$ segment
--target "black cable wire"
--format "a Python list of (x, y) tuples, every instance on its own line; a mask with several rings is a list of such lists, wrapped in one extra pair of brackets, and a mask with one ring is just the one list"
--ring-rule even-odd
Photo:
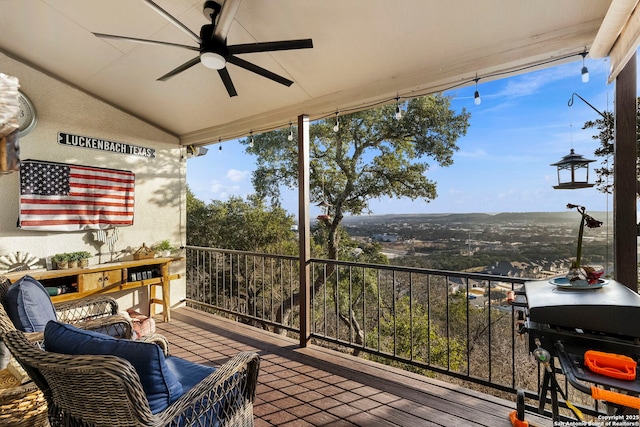
[[(392, 101), (398, 101), (431, 95), (435, 93), (442, 93), (484, 79), (502, 76), (519, 72), (557, 62), (576, 56), (581, 56), (589, 53), (583, 50), (577, 53), (568, 54), (563, 56), (517, 68), (509, 70), (487, 74), (483, 76), (470, 78), (449, 86), (440, 90), (431, 90), (424, 92), (418, 92), (409, 94), (402, 96), (398, 94), (394, 97), (384, 99), (362, 106), (354, 107), (346, 109), (339, 109), (340, 113), (348, 114), (352, 112), (361, 111), (389, 103)], [(253, 130), (252, 133), (263, 133), (279, 129), (285, 127), (288, 123), (275, 125), (259, 129)], [(315, 121), (322, 120), (336, 115), (336, 110), (326, 113), (322, 113), (313, 120)], [(247, 133), (236, 136), (225, 138), (225, 140), (239, 139), (247, 136)], [(218, 138), (220, 142), (224, 138)]]

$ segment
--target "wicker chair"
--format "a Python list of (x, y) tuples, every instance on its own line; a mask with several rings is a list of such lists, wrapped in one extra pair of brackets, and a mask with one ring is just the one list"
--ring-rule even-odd
[[(31, 381), (21, 385), (5, 370), (1, 370), (0, 375), (0, 426), (9, 425), (17, 427), (33, 427), (48, 426), (46, 401), (41, 390)], [(124, 317), (118, 314), (118, 303), (112, 298), (104, 296), (55, 304), (56, 316), (60, 321), (73, 324), (84, 328), (104, 331), (111, 335), (131, 338), (133, 331), (131, 322)], [(4, 368), (9, 361), (9, 356), (3, 340), (5, 333), (17, 330), (6, 311), (6, 293), (11, 283), (6, 277), (0, 275), (0, 368)], [(166, 355), (169, 350), (167, 341), (161, 336), (148, 337), (158, 344), (163, 350)], [(24, 333), (27, 338), (34, 343), (41, 343), (43, 339), (43, 332)]]
[(23, 427), (42, 427), (49, 426), (47, 418), (47, 408), (45, 399), (43, 394), (34, 382), (30, 381), (22, 385), (19, 380), (13, 376), (9, 369), (0, 370), (0, 426)]
[(27, 340), (21, 331), (12, 331), (5, 334), (5, 342), (10, 351), (43, 391), (48, 405), (49, 421), (52, 427), (63, 426), (81, 426), (108, 427), (129, 426), (133, 427), (152, 426), (253, 426), (253, 404), (259, 368), (259, 356), (254, 353), (242, 352), (217, 369), (163, 410), (153, 415), (151, 411), (137, 372), (129, 362), (116, 356), (100, 355), (66, 355), (44, 351)]
[[(59, 321), (76, 325), (85, 329), (100, 330), (109, 335), (129, 339), (133, 337), (133, 329), (131, 321), (118, 313), (118, 305), (114, 298), (106, 296), (96, 296), (73, 301), (62, 302), (55, 304), (56, 316)], [(0, 338), (6, 332), (16, 329), (6, 312), (6, 294), (11, 284), (10, 280), (0, 275)], [(31, 333), (31, 339), (37, 340), (43, 334), (39, 332)]]

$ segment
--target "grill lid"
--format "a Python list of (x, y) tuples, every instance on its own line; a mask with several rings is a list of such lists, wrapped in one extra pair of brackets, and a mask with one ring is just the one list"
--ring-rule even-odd
[(568, 328), (576, 328), (589, 331), (635, 338), (640, 338), (640, 295), (622, 284), (612, 280), (604, 286), (598, 289), (575, 289), (555, 287), (548, 280), (526, 282), (524, 286), (530, 320), (539, 323)]

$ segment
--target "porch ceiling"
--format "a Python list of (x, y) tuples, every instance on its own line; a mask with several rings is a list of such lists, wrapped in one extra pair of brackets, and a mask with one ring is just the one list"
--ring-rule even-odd
[[(0, 6), (3, 25), (0, 34), (0, 51), (38, 68), (179, 136), (182, 144), (208, 144), (287, 125), (303, 113), (313, 119), (394, 99), (398, 95), (413, 96), (471, 83), (477, 74), (481, 83), (492, 75), (567, 57), (554, 63), (579, 60), (578, 52), (590, 48), (612, 3), (625, 3), (631, 11), (638, 0), (541, 0), (535, 1), (477, 0), (348, 0), (243, 0), (227, 35), (229, 44), (308, 38), (313, 38), (314, 49), (246, 54), (241, 57), (295, 82), (288, 88), (229, 64), (228, 69), (239, 95), (230, 99), (216, 72), (199, 64), (163, 83), (156, 79), (197, 55), (197, 51), (95, 38), (93, 31), (191, 45), (195, 42), (140, 1), (122, 0), (97, 1), (75, 0), (2, 0)], [(196, 33), (206, 21), (202, 13), (203, 0), (155, 0), (161, 6)], [(605, 54), (610, 46), (605, 38), (601, 45)]]

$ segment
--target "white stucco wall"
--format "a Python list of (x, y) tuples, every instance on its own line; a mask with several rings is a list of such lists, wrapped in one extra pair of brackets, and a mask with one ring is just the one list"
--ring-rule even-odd
[[(186, 221), (186, 164), (176, 137), (64, 83), (0, 53), (0, 72), (17, 77), (20, 83), (20, 88), (34, 104), (38, 117), (38, 124), (32, 132), (20, 139), (20, 158), (129, 170), (136, 174), (134, 226), (120, 228), (115, 249), (123, 259), (130, 259), (130, 253), (146, 242), (148, 246), (167, 238), (176, 246), (185, 245)], [(0, 255), (21, 251), (43, 258), (62, 252), (87, 251), (93, 254), (108, 252), (108, 245), (98, 247), (90, 231), (74, 232), (43, 232), (25, 231), (16, 227), (19, 207), (19, 174), (15, 172), (0, 176)], [(68, 133), (141, 146), (155, 149), (155, 159), (67, 146), (57, 143), (57, 132)], [(123, 309), (135, 306), (146, 312), (147, 296), (144, 292), (115, 294)], [(171, 283), (171, 302), (174, 306), (184, 298), (185, 290), (183, 273), (180, 279)], [(180, 273), (184, 266), (180, 262), (171, 269)], [(89, 263), (96, 264), (100, 260), (95, 256)], [(109, 255), (102, 255), (102, 261), (109, 261)]]

